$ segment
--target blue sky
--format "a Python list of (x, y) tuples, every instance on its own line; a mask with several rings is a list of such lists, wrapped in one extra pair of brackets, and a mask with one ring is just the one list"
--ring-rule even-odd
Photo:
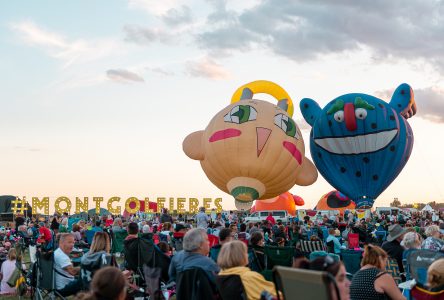
[[(254, 1), (174, 1), (124, 0), (118, 1), (8, 1), (0, 4), (0, 60), (1, 74), (0, 105), (2, 113), (0, 121), (1, 193), (31, 196), (74, 196), (169, 197), (223, 197), (225, 208), (234, 208), (233, 200), (210, 183), (196, 161), (190, 160), (183, 154), (181, 144), (187, 134), (205, 127), (213, 115), (228, 104), (232, 94), (240, 85), (256, 79), (271, 80), (284, 87), (296, 104), (305, 96), (317, 100), (322, 106), (339, 95), (352, 92), (368, 93), (389, 100), (392, 91), (402, 82), (408, 82), (414, 89), (419, 113), (409, 120), (415, 135), (413, 154), (401, 174), (377, 200), (376, 206), (389, 203), (396, 196), (403, 202), (444, 201), (444, 190), (441, 184), (444, 165), (441, 155), (444, 117), (443, 88), (444, 54), (442, 42), (444, 27), (442, 2), (402, 1), (377, 1), (357, 3), (353, 1)], [(332, 189), (321, 176), (313, 186), (295, 187), (290, 191), (302, 196), (311, 208), (321, 196)], [(308, 146), (308, 127), (304, 126), (300, 112), (296, 110), (294, 118), (303, 129), (304, 140)]]

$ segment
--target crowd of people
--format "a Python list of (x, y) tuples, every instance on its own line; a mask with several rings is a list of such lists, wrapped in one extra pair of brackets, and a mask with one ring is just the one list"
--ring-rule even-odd
[[(158, 289), (163, 292), (158, 299), (174, 293), (195, 293), (189, 283), (189, 270), (197, 270), (208, 280), (206, 287), (196, 292), (208, 294), (206, 299), (228, 299), (233, 291), (232, 284), (221, 279), (234, 275), (238, 276), (246, 299), (273, 299), (278, 296), (275, 284), (266, 275), (267, 256), (264, 247), (281, 247), (293, 250), (292, 267), (296, 268), (328, 272), (334, 279), (332, 294), (336, 291), (340, 299), (405, 299), (395, 280), (386, 270), (387, 260), (392, 259), (397, 262), (400, 273), (405, 273), (403, 261), (411, 249), (425, 249), (444, 253), (444, 213), (399, 215), (394, 216), (376, 215), (359, 220), (356, 214), (347, 211), (344, 215), (319, 215), (292, 220), (285, 224), (270, 215), (261, 222), (247, 224), (243, 221), (244, 213), (232, 212), (225, 214), (213, 212), (208, 213), (203, 208), (193, 217), (178, 215), (173, 217), (165, 208), (160, 215), (133, 215), (128, 218), (110, 215), (89, 217), (85, 219), (74, 219), (66, 214), (46, 220), (18, 217), (11, 228), (0, 228), (0, 257), (2, 257), (0, 294), (16, 294), (16, 287), (8, 284), (13, 272), (24, 260), (17, 252), (17, 247), (25, 250), (38, 244), (38, 251), (51, 253), (54, 261), (55, 288), (61, 296), (75, 295), (79, 299), (124, 299), (130, 293), (127, 289), (137, 292), (141, 290), (153, 292), (146, 277), (144, 282), (137, 278), (156, 267), (160, 270), (153, 278), (164, 285), (174, 282), (169, 288)], [(427, 285), (417, 287), (444, 296), (444, 259), (440, 258), (429, 266)], [(352, 277), (347, 272), (342, 254), (345, 248), (363, 252), (359, 269)], [(305, 241), (325, 243), (325, 249), (320, 249), (314, 257), (302, 245)], [(146, 266), (138, 265), (148, 252), (151, 258), (145, 259)]]

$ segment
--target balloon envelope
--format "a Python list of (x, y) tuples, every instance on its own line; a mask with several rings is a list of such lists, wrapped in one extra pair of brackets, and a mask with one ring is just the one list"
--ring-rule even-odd
[(322, 109), (313, 99), (303, 99), (299, 105), (305, 120), (312, 126), (310, 137), (311, 155), (319, 171), (329, 183), (355, 201), (357, 208), (371, 208), (375, 199), (388, 187), (401, 171), (409, 158), (413, 147), (413, 133), (404, 116), (410, 116), (406, 111), (416, 108), (412, 91), (409, 85), (403, 84), (396, 89), (390, 103), (366, 94), (347, 94), (334, 99)]

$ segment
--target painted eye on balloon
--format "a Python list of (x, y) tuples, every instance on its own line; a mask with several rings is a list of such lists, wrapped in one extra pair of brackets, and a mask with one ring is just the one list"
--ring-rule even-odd
[(334, 113), (334, 119), (338, 122), (343, 122), (344, 120), (344, 112), (345, 111), (341, 110)]
[(300, 138), (298, 132), (297, 126), (293, 119), (284, 114), (276, 114), (274, 118), (274, 124), (283, 130), (286, 134), (288, 136), (298, 139)]
[(367, 114), (367, 110), (363, 108), (358, 108), (355, 110), (355, 114), (356, 118), (361, 119), (361, 120), (366, 118)]
[(224, 121), (227, 122), (233, 123), (240, 124), (250, 121), (256, 120), (257, 116), (257, 110), (251, 106), (247, 105), (237, 105), (231, 109), (231, 111), (224, 116)]

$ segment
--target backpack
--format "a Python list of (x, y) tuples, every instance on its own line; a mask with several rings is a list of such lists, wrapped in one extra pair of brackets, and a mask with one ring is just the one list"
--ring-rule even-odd
[(89, 287), (95, 272), (104, 266), (110, 266), (112, 263), (112, 256), (104, 252), (94, 260), (86, 261), (82, 260), (80, 270), (80, 277), (83, 291), (84, 290), (89, 290)]

